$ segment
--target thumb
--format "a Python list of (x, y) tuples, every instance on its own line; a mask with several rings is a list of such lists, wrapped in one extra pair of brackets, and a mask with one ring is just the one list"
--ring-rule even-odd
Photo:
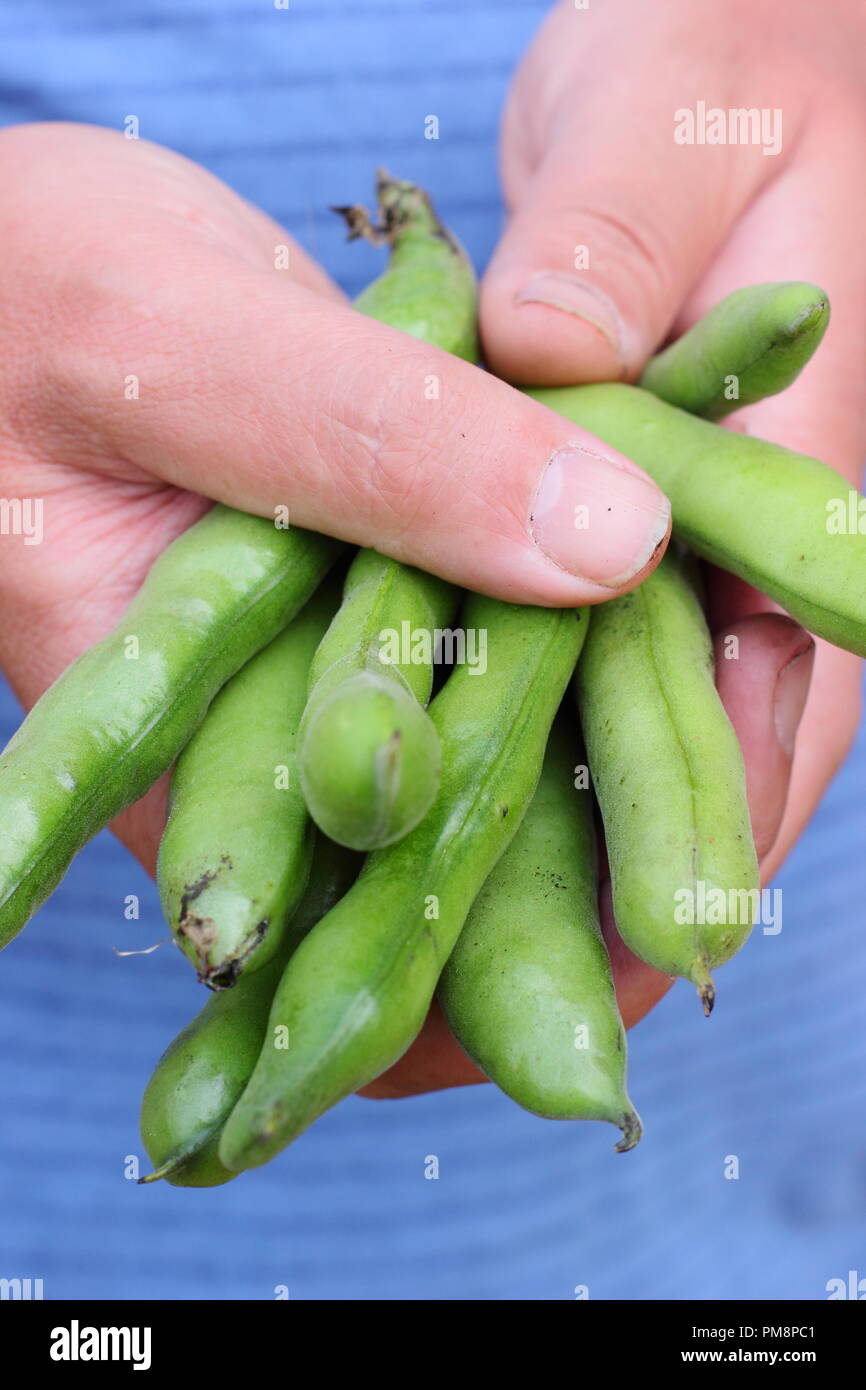
[(488, 374), (268, 270), (229, 261), (222, 251), (205, 251), (215, 261), (173, 285), (169, 303), (162, 287), (160, 317), (134, 339), (138, 398), (118, 400), (118, 385), (130, 370), (126, 307), (111, 317), (121, 330), (112, 334), (104, 319), (83, 354), (79, 341), (73, 361), (89, 363), (75, 389), (90, 430), (96, 420), (106, 454), (189, 490), (264, 516), (285, 505), (292, 523), (365, 545), (487, 594), (512, 601), (568, 606), (601, 600), (640, 581), (659, 555), (669, 531), (669, 504), (654, 482), (616, 451)]
[[(499, 376), (526, 385), (564, 385), (590, 381), (634, 379), (670, 327), (690, 287), (766, 174), (759, 151), (744, 150), (737, 167), (721, 167), (730, 161), (729, 149), (714, 150), (717, 159), (705, 159), (703, 148), (677, 145), (673, 138), (669, 92), (648, 87), (646, 75), (635, 86), (643, 104), (641, 118), (623, 123), (616, 101), (580, 86), (569, 98), (573, 108), (556, 123), (551, 142), (533, 169), (523, 161), (508, 180), (514, 200), (512, 215), (481, 285), (480, 322), (486, 361)], [(505, 164), (509, 165), (509, 145), (517, 115), (506, 123)]]

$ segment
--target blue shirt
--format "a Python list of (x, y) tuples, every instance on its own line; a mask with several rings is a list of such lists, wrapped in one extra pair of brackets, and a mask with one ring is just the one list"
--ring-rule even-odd
[[(44, 1278), (46, 1298), (269, 1299), (284, 1284), (293, 1299), (571, 1299), (582, 1285), (593, 1299), (823, 1299), (828, 1279), (866, 1272), (866, 985), (865, 736), (861, 738), (782, 874), (783, 930), (755, 937), (720, 977), (717, 1012), (705, 1023), (690, 989), (683, 984), (631, 1034), (631, 1092), (647, 1126), (639, 1149), (617, 1157), (606, 1126), (555, 1124), (527, 1115), (489, 1086), (396, 1102), (346, 1101), (272, 1164), (213, 1191), (138, 1186), (126, 1176), (128, 1155), (147, 1167), (136, 1125), (140, 1096), (158, 1054), (202, 1002), (188, 966), (169, 945), (151, 955), (120, 958), (112, 952), (146, 946), (165, 935), (155, 890), (131, 858), (106, 833), (90, 846), (32, 925), (0, 956), (0, 1276)], [(543, 0), (296, 0), (284, 11), (257, 0), (147, 0), (121, 7), (113, 0), (19, 0), (0, 13), (0, 121), (75, 120), (120, 128), (134, 114), (142, 136), (183, 152), (283, 222), (353, 295), (382, 266), (376, 251), (347, 244), (328, 205), (369, 199), (376, 164), (425, 184), (482, 269), (495, 243), (502, 216), (496, 169), (497, 124), (509, 76), (549, 5)], [(20, 713), (6, 690), (0, 702), (2, 737), (12, 734)], [(124, 898), (141, 894), (141, 921), (124, 919)], [(439, 140), (424, 138), (429, 115), (439, 117)], [(427, 1178), (429, 1154), (439, 1157), (439, 1178)]]

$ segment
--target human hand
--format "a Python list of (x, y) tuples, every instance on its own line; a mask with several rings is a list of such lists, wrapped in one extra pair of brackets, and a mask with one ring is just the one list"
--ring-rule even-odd
[[(573, 605), (629, 588), (649, 571), (668, 534), (669, 507), (654, 483), (624, 459), (485, 373), (355, 313), (329, 279), (277, 225), (195, 165), (165, 150), (94, 127), (43, 124), (0, 133), (0, 161), (6, 194), (0, 220), (0, 279), (5, 306), (0, 405), (4, 493), (44, 501), (44, 544), (6, 536), (0, 590), (8, 618), (0, 635), (0, 662), (26, 707), (70, 661), (112, 627), (160, 550), (202, 513), (207, 496), (261, 515), (285, 504), (294, 523), (368, 545), (504, 599)], [(115, 829), (150, 869), (166, 812), (163, 786), (118, 819)], [(592, 535), (558, 523), (561, 508), (570, 517), (573, 500), (605, 499)], [(439, 376), (438, 403), (424, 391), (431, 371)], [(280, 247), (288, 249), (288, 274), (275, 268)], [(545, 486), (539, 487), (547, 463), (564, 446)]]
[[(504, 113), (500, 162), (510, 220), (480, 289), (485, 360), (506, 379), (537, 386), (637, 377), (649, 356), (737, 287), (773, 280), (808, 280), (828, 290), (833, 321), (818, 356), (790, 390), (732, 416), (728, 424), (825, 460), (857, 486), (866, 449), (863, 366), (866, 356), (866, 279), (860, 233), (866, 200), (860, 175), (866, 143), (866, 16), (855, 0), (835, 4), (832, 27), (808, 0), (673, 0), (661, 7), (620, 0), (582, 10), (566, 0), (554, 8), (519, 68)], [(754, 834), (765, 881), (775, 872), (803, 829), (851, 744), (860, 714), (860, 661), (809, 634), (730, 574), (709, 573), (709, 620), (716, 636), (717, 684), (744, 751)], [(442, 1015), (434, 1010), (414, 1047), (365, 1093), (385, 1097), (484, 1079), (451, 1037)], [(674, 113), (703, 101), (710, 106), (782, 110), (782, 148), (776, 157), (753, 145), (679, 145), (674, 140)], [(625, 1024), (632, 1027), (661, 998), (672, 982), (636, 959), (614, 931), (608, 880), (602, 885), (601, 912)], [(728, 660), (726, 638), (739, 638), (739, 659)], [(576, 270), (578, 248), (587, 248), (589, 264)]]

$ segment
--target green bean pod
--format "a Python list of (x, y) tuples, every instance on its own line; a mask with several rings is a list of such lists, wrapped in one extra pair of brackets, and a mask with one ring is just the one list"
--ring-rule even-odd
[(693, 981), (709, 1014), (715, 996), (710, 970), (728, 960), (747, 938), (758, 908), (759, 874), (751, 830), (742, 753), (715, 686), (712, 644), (699, 599), (679, 557), (670, 550), (650, 577), (634, 591), (598, 606), (576, 676), (579, 708), (595, 790), (604, 823), (615, 919), (621, 937), (636, 955), (659, 970)]
[(425, 820), (399, 843), (371, 855), (353, 888), (308, 937), (291, 960), (275, 996), (269, 1027), (285, 1027), (292, 1042), (286, 1052), (265, 1046), (250, 1083), (224, 1128), (219, 1159), (232, 1170), (257, 1166), (277, 1154), (328, 1108), (378, 1075), (403, 1053), (421, 1028), (442, 970), (480, 887), (516, 831), (537, 784), (550, 725), (577, 658), (587, 625), (587, 613), (514, 606), (470, 595), (463, 614), (464, 627), (488, 634), (487, 668), (457, 666), (430, 708), (443, 746), (443, 769), (439, 793)]
[(814, 285), (798, 282), (780, 282), (747, 287), (729, 294), (679, 339), (649, 361), (639, 384), (656, 396), (695, 415), (714, 420), (786, 389), (796, 378), (819, 346), (829, 322), (829, 303), (826, 294)]
[(862, 501), (842, 476), (814, 458), (697, 419), (638, 388), (620, 384), (601, 384), (567, 388), (532, 389), (531, 396), (603, 439), (639, 464), (659, 485), (671, 500), (675, 533), (698, 555), (737, 575), (774, 599), (812, 633), (859, 655), (866, 656), (866, 533), (848, 522), (851, 499)]
[(368, 550), (359, 552), (349, 569), (342, 604), (317, 652), (310, 673), (310, 692), (299, 735), (299, 772), (306, 803), (318, 826), (339, 843), (361, 850), (382, 847), (399, 838), (418, 823), (431, 805), (438, 783), (441, 759), (439, 740), (424, 707), (428, 704), (433, 680), (434, 632), (445, 630), (456, 609), (457, 592), (450, 584)]
[(313, 598), (285, 630), (253, 658), (217, 694), (198, 729), (179, 756), (172, 775), (168, 818), (158, 854), (157, 879), (163, 910), (179, 947), (194, 967), (201, 982), (216, 990), (234, 986), (240, 975), (261, 968), (277, 952), (281, 936), (304, 891), (310, 867), (313, 834), (296, 767), (296, 740), (305, 702), (310, 663), (335, 608), (336, 594), (328, 583)]
[[(332, 838), (355, 849), (383, 848), (409, 832), (427, 812), (437, 791), (441, 760), (438, 738), (424, 709), (431, 694), (435, 630), (445, 628), (457, 607), (457, 592), (450, 584), (374, 552), (360, 552), (348, 573), (344, 603), (334, 620), (314, 665), (299, 747), (301, 783), (314, 821)], [(380, 173), (377, 188), (381, 226), (375, 229), (363, 208), (342, 209), (354, 234), (387, 241), (391, 248), (388, 269), (356, 299), (355, 307), (365, 314), (469, 360), (477, 358), (475, 278), (463, 249), (440, 223), (423, 189)], [(394, 657), (389, 649), (395, 638), (407, 650)]]
[(343, 548), (337, 542), (297, 529), (277, 530), (271, 521), (216, 506), (161, 554), (123, 617), (107, 637), (79, 657), (42, 696), (0, 756), (0, 819), (4, 828), (0, 850), (0, 946), (7, 944), (59, 883), (76, 853), (121, 811), (142, 796), (175, 759), (200, 722), (216, 691), (295, 616)]
[(641, 1125), (626, 1089), (626, 1039), (617, 1004), (610, 964), (600, 929), (597, 904), (597, 855), (592, 788), (575, 786), (576, 741), (559, 722), (551, 732), (540, 781), (520, 829), (482, 887), (441, 977), (438, 994), (451, 1029), (464, 1050), (495, 1084), (525, 1109), (551, 1119), (608, 1121), (623, 1130), (617, 1152), (633, 1148), (641, 1137)]
[(238, 1175), (220, 1164), (217, 1149), (222, 1126), (250, 1078), (262, 1048), (270, 1007), (286, 961), (306, 934), (346, 892), (360, 867), (360, 857), (318, 836), (309, 881), (301, 903), (291, 919), (274, 958), (260, 970), (244, 975), (233, 989), (214, 994), (159, 1059), (144, 1094), (141, 1111), (141, 1132), (147, 1153), (157, 1168), (139, 1181), (145, 1183), (165, 1178), (171, 1185), (201, 1187), (221, 1185)]

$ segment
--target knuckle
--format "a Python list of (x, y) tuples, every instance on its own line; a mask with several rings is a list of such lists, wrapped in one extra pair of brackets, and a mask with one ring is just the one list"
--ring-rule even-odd
[(623, 202), (622, 194), (616, 190), (605, 190), (611, 195), (607, 205), (581, 205), (574, 211), (584, 238), (592, 244), (592, 230), (597, 229), (599, 242), (608, 247), (605, 258), (616, 269), (618, 277), (624, 275), (633, 281), (635, 293), (649, 305), (652, 318), (665, 318), (665, 310), (676, 290), (670, 268), (675, 262), (670, 236), (649, 216), (646, 207), (635, 208)]
[(357, 502), (369, 519), (384, 527), (392, 542), (415, 530), (419, 524), (428, 524), (446, 504), (465, 441), (468, 404), (450, 375), (446, 394), (443, 367), (435, 350), (420, 346), (403, 353), (395, 371), (381, 375), (362, 412), (350, 421), (340, 420), (337, 439), (348, 456), (344, 458), (343, 471), (357, 486)]

